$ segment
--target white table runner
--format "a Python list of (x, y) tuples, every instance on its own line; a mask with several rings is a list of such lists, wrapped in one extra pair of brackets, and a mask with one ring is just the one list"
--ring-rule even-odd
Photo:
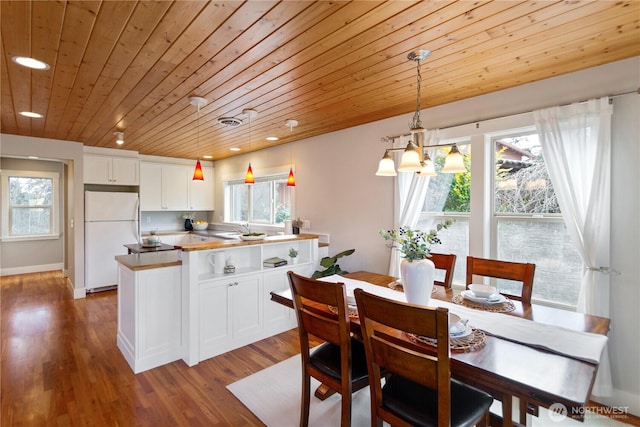
[[(548, 325), (506, 314), (477, 310), (432, 298), (430, 302), (431, 306), (444, 307), (468, 320), (470, 325), (493, 335), (530, 346), (541, 348), (571, 357), (595, 363), (599, 363), (605, 346), (607, 342), (607, 337), (603, 335), (579, 331), (561, 327)], [(406, 302), (404, 293), (363, 281), (352, 279), (337, 275), (318, 279), (329, 282), (341, 282), (345, 284), (348, 293), (352, 294), (354, 289), (359, 288), (376, 295), (399, 301)]]

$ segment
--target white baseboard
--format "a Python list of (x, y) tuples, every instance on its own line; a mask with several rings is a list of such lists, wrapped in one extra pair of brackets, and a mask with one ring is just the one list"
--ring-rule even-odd
[(70, 290), (71, 290), (74, 299), (78, 299), (85, 298), (86, 296), (86, 288), (75, 288), (73, 283), (71, 280), (67, 279), (67, 285)]
[(614, 388), (611, 396), (604, 397), (602, 396), (592, 396), (591, 399), (596, 402), (625, 413), (629, 413), (635, 416), (640, 416), (640, 395), (620, 390)]
[(18, 267), (6, 268), (0, 269), (0, 276), (6, 276), (13, 275), (34, 273), (50, 271), (59, 270), (63, 270), (64, 267), (62, 263), (53, 263), (55, 264), (34, 265)]

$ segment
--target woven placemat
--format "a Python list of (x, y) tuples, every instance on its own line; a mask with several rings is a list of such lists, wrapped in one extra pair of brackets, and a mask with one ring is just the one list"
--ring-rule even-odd
[[(355, 306), (348, 305), (348, 316), (351, 318), (359, 318), (358, 314), (357, 307)], [(329, 310), (334, 314), (338, 314), (338, 308), (334, 306), (328, 305)]]
[[(395, 281), (394, 281), (386, 285), (390, 288), (397, 291), (404, 292), (403, 286), (402, 283)], [(433, 294), (437, 292), (437, 288), (434, 286), (432, 290), (432, 294)]]
[[(465, 337), (456, 338), (454, 337), (450, 338), (450, 347), (452, 352), (459, 353), (475, 352), (481, 349), (485, 346), (485, 332), (479, 329), (472, 328), (472, 333)], [(420, 342), (436, 348), (437, 340), (427, 338), (407, 333), (408, 338), (415, 342)]]
[(500, 303), (488, 304), (476, 303), (467, 299), (465, 299), (463, 295), (457, 295), (453, 297), (452, 302), (456, 304), (465, 306), (469, 308), (492, 312), (502, 312), (500, 313), (510, 312), (515, 310), (515, 306), (511, 300), (507, 298), (506, 301)]

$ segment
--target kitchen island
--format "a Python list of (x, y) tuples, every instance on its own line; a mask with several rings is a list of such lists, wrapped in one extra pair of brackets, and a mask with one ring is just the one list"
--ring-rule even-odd
[[(136, 373), (180, 359), (190, 366), (225, 352), (257, 341), (295, 327), (296, 319), (292, 311), (270, 301), (271, 292), (288, 288), (286, 272), (291, 270), (304, 275), (311, 275), (318, 260), (318, 235), (271, 235), (262, 240), (245, 241), (234, 239), (175, 245), (180, 250), (123, 255), (116, 257), (119, 269), (118, 314), (118, 347)], [(298, 262), (276, 267), (264, 266), (264, 260), (275, 257), (288, 260), (288, 253), (293, 247), (298, 253)], [(215, 260), (223, 260), (227, 269), (216, 268)]]

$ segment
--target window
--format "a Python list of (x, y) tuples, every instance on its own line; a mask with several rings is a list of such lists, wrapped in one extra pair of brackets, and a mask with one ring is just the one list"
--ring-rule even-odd
[[(459, 149), (465, 155), (466, 173), (446, 174), (430, 177), (426, 198), (417, 227), (429, 230), (438, 223), (450, 218), (455, 220), (453, 226), (438, 233), (443, 243), (433, 248), (434, 252), (457, 254), (454, 284), (463, 285), (466, 279), (466, 259), (472, 245), (475, 253), (484, 253), (486, 257), (519, 262), (529, 262), (537, 264), (532, 295), (535, 300), (563, 306), (576, 306), (583, 269), (582, 261), (566, 230), (559, 206), (547, 172), (534, 125), (520, 126), (520, 120), (516, 130), (510, 130), (504, 123), (494, 123), (491, 132), (477, 133), (467, 136), (459, 135), (452, 139), (442, 139), (441, 143), (457, 142)], [(435, 153), (430, 153), (438, 171), (442, 167), (447, 150), (440, 149)], [(519, 284), (499, 281), (499, 287), (519, 292)], [(472, 169), (479, 176), (472, 185)], [(472, 162), (472, 146), (476, 155), (476, 161)]]
[[(566, 230), (556, 196), (547, 171), (538, 140), (538, 135), (534, 131), (512, 135), (496, 137), (492, 139), (496, 172), (494, 176), (493, 193), (493, 252), (498, 259), (520, 262), (530, 262), (536, 264), (533, 291), (533, 298), (571, 305), (575, 305), (578, 299), (583, 266), (579, 253), (572, 243)], [(519, 284), (505, 282), (498, 285), (514, 292), (519, 292)]]
[(2, 213), (2, 235), (4, 240), (13, 240), (58, 237), (58, 183), (59, 177), (58, 173), (44, 172), (1, 171), (2, 183), (3, 204)]
[(279, 174), (266, 177), (256, 178), (253, 185), (244, 184), (244, 179), (228, 181), (226, 185), (225, 198), (226, 211), (225, 220), (229, 222), (248, 222), (254, 224), (275, 225), (284, 226), (284, 220), (292, 218), (292, 194), (291, 187), (287, 187), (288, 174)]
[[(433, 248), (434, 252), (456, 254), (457, 258), (454, 274), (454, 283), (465, 283), (466, 258), (469, 252), (469, 226), (470, 204), (470, 172), (466, 173), (448, 174), (440, 173), (436, 176), (430, 177), (427, 194), (417, 228), (428, 230), (434, 228), (436, 224), (448, 219), (454, 219), (455, 221), (452, 226), (439, 232), (442, 243)], [(429, 153), (434, 162), (435, 169), (438, 173), (442, 168), (449, 149), (440, 148)], [(471, 149), (468, 139), (457, 142), (458, 149), (464, 157), (467, 170), (470, 171)], [(440, 271), (436, 271), (436, 280), (444, 280), (444, 274)]]

